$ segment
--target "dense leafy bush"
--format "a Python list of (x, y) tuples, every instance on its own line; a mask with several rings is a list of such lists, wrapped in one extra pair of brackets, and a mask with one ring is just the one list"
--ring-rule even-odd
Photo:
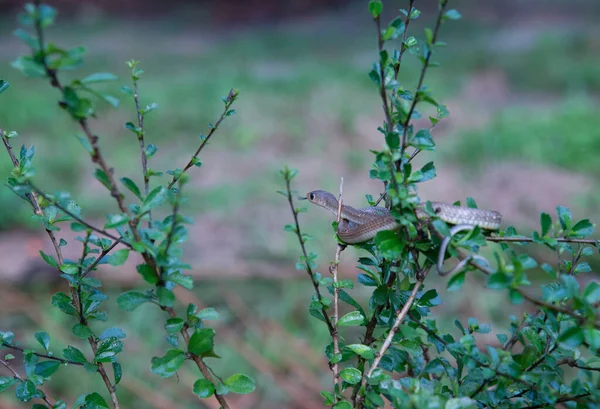
[[(386, 143), (384, 151), (372, 151), (376, 157), (369, 177), (383, 181), (383, 192), (379, 201), (367, 196), (370, 206), (383, 199), (401, 227), (397, 232), (381, 231), (371, 241), (359, 245), (368, 255), (358, 259), (359, 274), (355, 280), (338, 278), (339, 255), (346, 245), (340, 242), (330, 269), (332, 277), (318, 273), (317, 254), (306, 250), (310, 237), (299, 227), (299, 213), (305, 209), (295, 207), (291, 183), (298, 171), (287, 168), (281, 171), (288, 189), (280, 192), (288, 198), (296, 222), (285, 229), (297, 235), (302, 251), (297, 267), (306, 270), (316, 289), (309, 312), (327, 325), (332, 339), (326, 350), (333, 376), (333, 390), (321, 392), (326, 404), (336, 408), (377, 408), (389, 404), (396, 408), (505, 408), (526, 409), (554, 407), (560, 404), (570, 408), (596, 408), (599, 403), (600, 341), (600, 285), (592, 279), (585, 285), (580, 284), (581, 274), (591, 272), (586, 260), (600, 249), (598, 241), (584, 238), (593, 234), (594, 226), (589, 220), (574, 220), (570, 210), (558, 205), (556, 219), (542, 212), (540, 219), (541, 228), (530, 235), (522, 235), (512, 226), (491, 235), (484, 235), (479, 227), (452, 236), (446, 223), (439, 219), (425, 225), (417, 220), (414, 207), (419, 201), (417, 185), (437, 176), (432, 162), (413, 170), (412, 161), (416, 156), (436, 149), (432, 129), (449, 113), (425, 85), (425, 74), (435, 63), (433, 58), (443, 44), (438, 40), (441, 24), (460, 18), (458, 10), (448, 8), (448, 0), (441, 0), (433, 29), (425, 28), (425, 38), (421, 40), (409, 35), (408, 26), (421, 15), (413, 2), (385, 27), (382, 22), (382, 2), (373, 0), (368, 4), (378, 31), (379, 57), (369, 75), (379, 90), (385, 120), (379, 129)], [(487, 291), (503, 290), (512, 304), (530, 303), (538, 307), (536, 312), (510, 317), (511, 330), (496, 335), (498, 343), (484, 345), (477, 336), (490, 332), (491, 327), (472, 318), (458, 317), (454, 322), (460, 331), (460, 338), (440, 331), (432, 312), (444, 307), (435, 289), (428, 289), (426, 279), (440, 251), (440, 236), (453, 239), (451, 255), (469, 261), (448, 279), (448, 289), (459, 295), (468, 274), (487, 274)], [(399, 79), (403, 61), (410, 56), (417, 58), (423, 66), (415, 90), (411, 91)], [(556, 265), (539, 264), (525, 252), (530, 245), (543, 246), (557, 254)], [(494, 262), (481, 263), (464, 251), (477, 252), (489, 242), (501, 243), (493, 249)], [(355, 284), (373, 289), (368, 305), (362, 306), (352, 295)], [(535, 296), (528, 275), (544, 271), (540, 297)], [(413, 121), (423, 117), (432, 106), (435, 114), (429, 115), (429, 126), (416, 130)], [(361, 343), (350, 342), (356, 335), (345, 327), (358, 327), (362, 330)], [(339, 317), (340, 303), (346, 303), (352, 311)], [(476, 207), (475, 201), (468, 197), (467, 206)], [(334, 298), (325, 297), (322, 287)], [(463, 155), (470, 155), (469, 149), (462, 149)]]

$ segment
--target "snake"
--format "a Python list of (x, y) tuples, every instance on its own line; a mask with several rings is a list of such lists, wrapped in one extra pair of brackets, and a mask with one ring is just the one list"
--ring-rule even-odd
[[(337, 234), (340, 240), (347, 244), (359, 244), (370, 240), (375, 237), (378, 232), (386, 230), (396, 230), (401, 226), (386, 207), (371, 206), (357, 209), (342, 203), (340, 215), (341, 219), (338, 224)], [(447, 247), (453, 235), (461, 231), (478, 226), (482, 229), (489, 231), (499, 230), (502, 218), (502, 214), (496, 211), (454, 205), (442, 202), (430, 202), (435, 215), (444, 222), (455, 225), (450, 231), (450, 237), (446, 237), (440, 248), (440, 255), (438, 261), (438, 272), (442, 275), (448, 274), (470, 261), (466, 259), (461, 261), (458, 266), (447, 272), (442, 271), (442, 265)], [(328, 210), (337, 216), (339, 203), (337, 198), (332, 194), (323, 190), (315, 190), (307, 193), (305, 198), (312, 203)], [(426, 210), (425, 203), (416, 205), (415, 212), (418, 220), (425, 222), (431, 221), (432, 217)], [(470, 259), (479, 259), (485, 261), (483, 257), (472, 255)]]

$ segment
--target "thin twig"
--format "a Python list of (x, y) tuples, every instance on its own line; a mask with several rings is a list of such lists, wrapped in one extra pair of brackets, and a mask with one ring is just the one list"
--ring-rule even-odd
[[(333, 293), (334, 297), (333, 304), (333, 312), (332, 325), (334, 329), (332, 334), (334, 354), (334, 358), (336, 362), (332, 364), (331, 369), (332, 367), (334, 385), (337, 385), (337, 390), (334, 396), (336, 396), (335, 400), (337, 401), (337, 392), (341, 392), (339, 369), (338, 360), (340, 352), (339, 345), (339, 337), (337, 324), (339, 317), (339, 299), (338, 272), (341, 252), (346, 247), (338, 243), (336, 248), (335, 259), (334, 263), (330, 266), (329, 270), (333, 277)], [(337, 220), (338, 226), (341, 221), (341, 215), (343, 203), (343, 178), (341, 178), (338, 203)]]
[[(149, 195), (149, 182), (150, 180), (147, 169), (147, 159), (144, 136), (145, 138), (144, 123), (144, 115), (142, 114), (140, 102), (139, 97), (137, 80), (134, 76), (133, 82), (134, 100), (137, 113), (138, 121), (138, 127), (139, 131), (136, 133), (138, 139), (140, 150), (142, 170), (143, 172), (144, 188), (145, 196)], [(152, 216), (151, 211), (148, 211), (148, 228), (151, 228), (152, 222)]]
[[(396, 333), (398, 332), (400, 325), (408, 313), (416, 298), (418, 292), (428, 272), (425, 272), (421, 278), (420, 276), (415, 284), (413, 289), (402, 309), (397, 312), (395, 321), (379, 351), (378, 351), (372, 364), (367, 373), (362, 377), (359, 390), (366, 387), (367, 380), (379, 365), (385, 353), (389, 348)], [(357, 397), (357, 403), (360, 408), (362, 405), (362, 397)]]
[[(526, 300), (540, 307), (542, 307), (555, 312), (556, 313), (562, 313), (570, 316), (576, 319), (580, 323), (585, 322), (585, 318), (574, 311), (569, 309), (534, 298), (522, 289), (517, 287), (517, 288), (512, 289), (517, 292)], [(491, 275), (494, 274), (494, 271), (477, 263), (473, 260), (469, 260), (469, 264), (482, 272), (487, 275)], [(456, 249), (459, 251), (459, 260), (464, 260), (467, 256), (460, 249)], [(592, 324), (595, 328), (600, 329), (600, 324), (595, 322)]]
[[(84, 364), (80, 362), (77, 362), (66, 359), (53, 356), (47, 354), (39, 353), (29, 350), (27, 351), (32, 353), (32, 354), (41, 358), (46, 358), (46, 359), (58, 361), (64, 364), (68, 364), (72, 365), (83, 366)], [(2, 342), (2, 347), (18, 351), (24, 353), (26, 349), (24, 348), (9, 344), (5, 342)]]
[[(56, 237), (53, 231), (47, 228), (45, 228), (46, 233), (50, 239), (56, 253), (59, 265), (61, 265), (64, 263), (61, 250), (60, 249), (59, 242)], [(34, 214), (43, 218), (44, 218), (44, 213), (40, 205), (35, 193), (30, 192), (25, 194), (26, 197), (33, 208)], [(4, 132), (0, 127), (0, 135), (4, 144), (8, 154), (14, 166), (18, 168), (21, 164), (14, 154), (12, 147), (8, 140), (4, 134)]]
[(93, 270), (102, 259), (103, 258), (111, 252), (119, 243), (120, 242), (114, 241), (111, 245), (101, 252), (99, 256), (90, 264), (82, 274), (82, 277), (86, 276), (89, 273)]
[(218, 128), (225, 117), (229, 115), (230, 109), (232, 105), (238, 97), (238, 91), (232, 88), (225, 99), (225, 105), (224, 109), (216, 123), (211, 127), (209, 133), (205, 136), (200, 145), (190, 160), (185, 166), (182, 171), (178, 175), (174, 175), (171, 181), (168, 186), (169, 190), (175, 184), (179, 178), (183, 174), (196, 163), (198, 156), (210, 139), (211, 137)]
[[(568, 402), (578, 400), (587, 397), (591, 395), (591, 393), (587, 393), (583, 394), (574, 396), (565, 396), (561, 398), (558, 398), (555, 402), (555, 404)], [(525, 406), (518, 409), (537, 409), (544, 408), (550, 406), (548, 403), (541, 403), (543, 404), (538, 404), (529, 406)]]
[[(202, 359), (203, 358), (197, 355), (198, 354), (189, 353), (190, 359), (194, 361), (202, 374), (204, 378), (216, 386), (216, 383), (214, 379), (210, 369)], [(220, 404), (223, 409), (230, 409), (228, 404), (223, 395), (222, 395), (215, 391), (214, 394), (215, 397)], [(190, 337), (186, 326), (180, 330), (180, 332), (185, 342), (185, 345), (189, 345)], [(175, 318), (177, 317), (177, 314), (172, 307), (160, 307), (169, 314), (170, 317)]]
[(427, 70), (429, 66), (431, 57), (433, 53), (433, 48), (435, 47), (444, 12), (447, 5), (448, 1), (441, 1), (437, 18), (432, 35), (431, 48), (428, 48), (418, 81), (415, 94), (411, 104), (406, 118), (402, 126), (403, 126), (400, 147), (400, 158), (397, 165), (397, 169), (401, 168), (404, 158), (404, 154), (407, 144), (408, 127), (417, 104), (419, 100), (418, 94), (422, 87)]
[(112, 234), (103, 229), (94, 226), (84, 220), (70, 211), (55, 200), (54, 200), (47, 195), (40, 189), (31, 183), (27, 182), (26, 186), (30, 187), (35, 193), (43, 198), (49, 203), (58, 208), (58, 209), (89, 229), (107, 237), (130, 248), (132, 247), (130, 244), (123, 240), (123, 238)]
[(408, 313), (416, 298), (418, 292), (425, 278), (426, 277), (421, 277), (416, 283), (411, 293), (402, 309), (398, 311), (393, 325), (389, 333), (379, 351), (376, 355), (374, 360), (366, 376), (363, 380), (363, 384), (366, 383), (366, 378), (370, 377), (378, 366), (385, 353), (390, 346), (395, 335), (398, 332), (400, 325)]
[[(516, 243), (525, 242), (536, 242), (533, 238), (527, 237), (512, 237), (491, 236), (486, 238), (486, 240), (492, 242), (518, 242)], [(600, 247), (600, 241), (597, 239), (588, 239), (572, 238), (561, 237), (557, 238), (552, 238), (558, 242), (565, 243), (593, 244)]]
[(380, 96), (382, 100), (383, 107), (386, 120), (386, 132), (393, 132), (393, 124), (389, 107), (386, 88), (385, 79), (385, 67), (382, 63), (380, 55), (383, 50), (384, 43), (383, 34), (381, 28), (381, 17), (379, 14), (375, 19), (376, 27), (377, 25), (378, 35), (379, 65), (380, 87)]
[(293, 200), (290, 182), (290, 180), (287, 176), (285, 179), (286, 183), (287, 197), (293, 215), (295, 226), (295, 232), (298, 238), (301, 249), (305, 262), (305, 270), (309, 276), (313, 285), (318, 301), (321, 305), (321, 311), (325, 322), (332, 337), (335, 331), (335, 329), (327, 313), (321, 292), (319, 288), (319, 284), (316, 280), (312, 268), (311, 268), (307, 250), (303, 239), (298, 218), (298, 213), (294, 205)]

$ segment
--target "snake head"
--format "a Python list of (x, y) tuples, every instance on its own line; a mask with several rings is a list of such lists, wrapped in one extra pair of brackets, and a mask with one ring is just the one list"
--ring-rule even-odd
[(331, 207), (337, 207), (337, 200), (335, 196), (328, 192), (323, 190), (316, 190), (307, 192), (306, 199), (313, 203), (326, 208)]

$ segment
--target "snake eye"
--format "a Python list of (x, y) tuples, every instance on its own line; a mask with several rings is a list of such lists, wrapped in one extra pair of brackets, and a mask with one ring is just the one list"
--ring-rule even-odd
[(310, 192), (312, 193), (309, 193), (309, 198), (310, 200), (314, 200), (315, 196), (314, 193)]

